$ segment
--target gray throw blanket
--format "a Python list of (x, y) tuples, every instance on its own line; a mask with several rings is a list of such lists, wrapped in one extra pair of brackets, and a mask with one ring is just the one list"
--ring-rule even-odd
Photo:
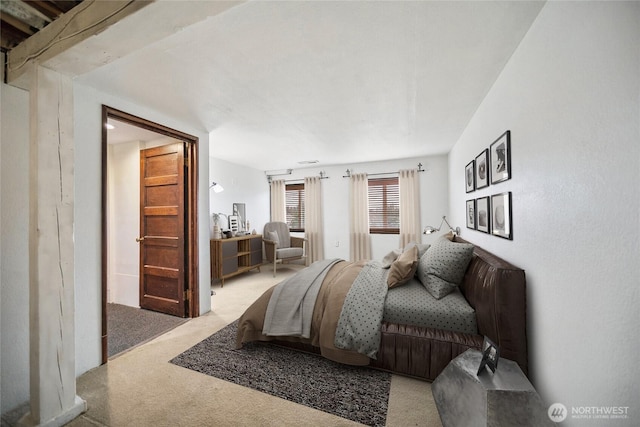
[(309, 339), (313, 312), (317, 296), (324, 278), (332, 266), (342, 259), (330, 259), (317, 261), (276, 286), (269, 301), (265, 315), (262, 333), (267, 336), (296, 336)]
[(382, 268), (382, 264), (377, 261), (370, 261), (361, 270), (347, 294), (337, 326), (334, 345), (338, 348), (350, 350), (354, 350), (375, 360), (381, 339), (380, 329), (384, 312), (384, 305), (388, 289), (387, 278), (390, 270)]

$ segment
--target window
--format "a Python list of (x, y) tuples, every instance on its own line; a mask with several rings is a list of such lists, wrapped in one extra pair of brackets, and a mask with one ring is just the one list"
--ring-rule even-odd
[(399, 234), (399, 223), (400, 219), (399, 212), (399, 185), (397, 176), (392, 178), (386, 178), (368, 179), (369, 212), (370, 234)]
[(286, 221), (290, 228), (290, 231), (299, 232), (304, 232), (304, 215), (305, 211), (304, 202), (304, 184), (300, 183), (301, 184), (286, 184), (285, 191), (286, 215)]

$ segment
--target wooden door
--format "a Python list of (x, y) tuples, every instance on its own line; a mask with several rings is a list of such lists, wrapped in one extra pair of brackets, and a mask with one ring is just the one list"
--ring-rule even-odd
[(140, 239), (140, 307), (182, 317), (188, 313), (186, 294), (185, 232), (184, 217), (185, 190), (184, 177), (185, 153), (183, 142), (162, 146), (140, 151)]

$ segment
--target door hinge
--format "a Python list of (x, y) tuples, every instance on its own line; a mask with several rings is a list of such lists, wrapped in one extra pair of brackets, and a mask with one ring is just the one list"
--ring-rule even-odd
[(186, 290), (184, 291), (184, 295), (183, 299), (186, 301), (188, 301), (190, 298), (189, 299), (190, 293)]

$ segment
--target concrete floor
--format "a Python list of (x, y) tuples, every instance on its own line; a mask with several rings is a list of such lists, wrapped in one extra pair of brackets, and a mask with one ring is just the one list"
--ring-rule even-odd
[[(249, 305), (266, 289), (297, 271), (301, 266), (279, 266), (277, 277), (273, 278), (271, 269), (265, 268), (226, 280), (223, 288), (213, 285), (212, 312), (192, 320), (149, 342), (113, 358), (109, 362), (82, 375), (77, 381), (77, 394), (88, 402), (88, 411), (67, 425), (74, 427), (97, 426), (269, 426), (350, 426), (359, 424), (339, 417), (171, 364), (169, 360), (238, 318)], [(394, 375), (392, 381), (386, 426), (441, 426), (440, 420), (432, 397), (430, 383)], [(3, 426), (12, 424), (3, 422)]]

